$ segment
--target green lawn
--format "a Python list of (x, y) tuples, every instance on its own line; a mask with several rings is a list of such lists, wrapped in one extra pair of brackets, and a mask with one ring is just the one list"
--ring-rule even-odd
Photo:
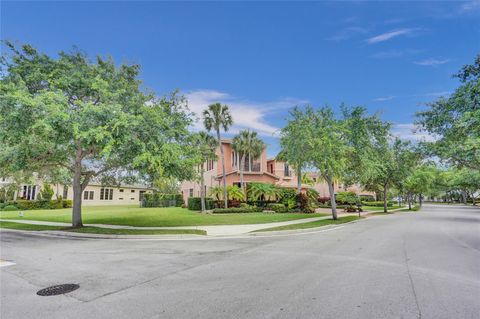
[[(324, 216), (326, 214), (302, 214), (298, 213), (282, 214), (249, 213), (241, 214), (203, 214), (178, 207), (158, 208), (140, 208), (137, 206), (88, 206), (82, 208), (83, 224), (107, 224), (118, 225), (143, 226), (188, 226), (250, 224), (276, 222), (315, 217)], [(43, 221), (62, 222), (71, 223), (71, 209), (60, 209), (58, 210), (38, 210), (24, 211), (24, 215), (23, 219)], [(1, 211), (0, 218), (5, 219), (20, 219), (18, 211)]]
[(187, 234), (206, 235), (206, 232), (202, 230), (179, 229), (165, 230), (148, 230), (126, 229), (112, 229), (93, 227), (85, 227), (78, 229), (67, 228), (62, 226), (52, 226), (38, 225), (24, 224), (12, 222), (6, 222), (0, 221), (0, 228), (21, 230), (30, 231), (47, 231), (52, 230), (73, 232), (80, 233), (110, 234), (119, 235), (158, 235), (181, 234)]
[(336, 220), (330, 219), (321, 220), (312, 222), (298, 224), (288, 225), (270, 228), (262, 229), (254, 232), (273, 231), (292, 230), (299, 229), (303, 229), (319, 227), (328, 225), (332, 225), (341, 224), (349, 222), (363, 218), (364, 217), (352, 216), (344, 216), (346, 217), (341, 217)]

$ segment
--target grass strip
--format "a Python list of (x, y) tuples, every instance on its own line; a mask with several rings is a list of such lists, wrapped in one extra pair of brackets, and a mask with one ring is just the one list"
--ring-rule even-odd
[(301, 229), (305, 229), (325, 226), (328, 225), (332, 225), (341, 224), (349, 222), (363, 218), (364, 217), (352, 216), (344, 216), (346, 217), (341, 217), (336, 220), (331, 219), (327, 219), (311, 222), (306, 223), (294, 224), (263, 229), (257, 230), (253, 232), (275, 231), (290, 230)]
[(26, 224), (11, 222), (6, 222), (2, 221), (0, 224), (0, 228), (5, 229), (12, 229), (28, 231), (63, 231), (79, 233), (101, 234), (124, 235), (166, 235), (185, 234), (206, 235), (206, 231), (193, 229), (161, 229), (157, 230), (153, 229), (144, 230), (138, 229), (114, 229), (94, 227), (70, 228), (62, 226), (35, 225), (31, 224)]

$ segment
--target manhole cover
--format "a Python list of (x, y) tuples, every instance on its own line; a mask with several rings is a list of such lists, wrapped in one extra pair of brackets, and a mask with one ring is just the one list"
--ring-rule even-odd
[(37, 295), (43, 296), (47, 296), (58, 295), (68, 293), (75, 290), (79, 288), (79, 284), (60, 284), (62, 285), (57, 285), (49, 287), (42, 289), (37, 292)]

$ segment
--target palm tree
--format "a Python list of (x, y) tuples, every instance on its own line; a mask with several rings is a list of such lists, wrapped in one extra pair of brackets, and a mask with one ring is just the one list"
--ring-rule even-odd
[(209, 160), (214, 160), (216, 157), (215, 151), (216, 147), (216, 140), (210, 135), (206, 132), (202, 131), (195, 135), (194, 142), (199, 154), (200, 180), (200, 187), (201, 207), (201, 211), (204, 212), (206, 207), (205, 206), (205, 186), (204, 175), (205, 169), (204, 164)]
[(240, 158), (240, 180), (241, 188), (244, 194), (246, 194), (244, 181), (243, 174), (245, 166), (245, 160), (248, 155), (249, 162), (259, 158), (261, 156), (264, 146), (264, 144), (262, 140), (258, 138), (257, 133), (249, 130), (241, 130), (238, 135), (233, 138), (232, 144), (232, 148), (239, 154)]
[(224, 194), (223, 187), (219, 186), (215, 186), (210, 189), (210, 196), (214, 197), (217, 200), (221, 200)]
[(241, 201), (245, 199), (245, 196), (243, 192), (238, 186), (235, 185), (231, 185), (227, 187), (228, 199), (231, 200), (237, 200)]
[(233, 124), (233, 120), (231, 114), (227, 105), (221, 105), (220, 103), (210, 104), (207, 109), (203, 111), (203, 122), (207, 131), (215, 130), (216, 132), (218, 144), (220, 149), (222, 166), (222, 173), (224, 193), (224, 203), (226, 209), (228, 206), (226, 179), (224, 152), (221, 139), (220, 131), (222, 127), (225, 132), (227, 132), (229, 128)]
[(263, 196), (264, 201), (265, 200), (275, 200), (280, 194), (280, 190), (277, 186), (273, 184), (267, 183), (253, 182), (255, 183), (249, 183), (249, 191), (248, 195), (250, 200), (255, 201), (261, 200)]

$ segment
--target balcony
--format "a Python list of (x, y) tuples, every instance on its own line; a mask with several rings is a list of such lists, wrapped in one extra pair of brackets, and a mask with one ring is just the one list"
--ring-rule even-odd
[(246, 172), (260, 172), (261, 170), (261, 163), (257, 162), (251, 163), (245, 162), (243, 167), (243, 171)]

